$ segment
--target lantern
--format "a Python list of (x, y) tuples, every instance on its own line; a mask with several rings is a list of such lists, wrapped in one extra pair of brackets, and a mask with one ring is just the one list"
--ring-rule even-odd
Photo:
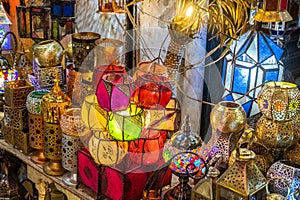
[(90, 138), (88, 148), (90, 153), (94, 160), (97, 164), (108, 165), (114, 165), (120, 163), (124, 158), (127, 154), (128, 150), (128, 142), (120, 141), (115, 140), (110, 137), (109, 133), (105, 130), (101, 131), (94, 131), (92, 137)]
[(109, 115), (108, 128), (111, 137), (116, 140), (123, 141), (129, 141), (138, 139), (144, 126), (144, 120), (142, 110), (132, 103), (126, 110), (120, 111), (114, 113), (110, 113)]
[[(271, 40), (267, 35), (262, 32), (254, 30), (251, 30), (242, 35), (239, 39), (230, 46), (232, 52), (226, 55), (224, 59), (222, 75), (222, 81), (224, 85), (225, 91), (222, 98), (227, 101), (234, 101), (242, 105), (248, 117), (259, 113), (258, 105), (254, 100), (256, 99), (261, 88), (258, 86), (267, 81), (281, 81), (283, 78), (283, 62), (281, 61), (284, 51)], [(247, 92), (252, 89), (254, 89), (250, 92)]]
[(20, 38), (30, 38), (31, 36), (31, 30), (30, 13), (30, 7), (26, 6), (16, 6), (17, 20), (18, 29), (18, 33)]
[(288, 184), (284, 179), (280, 178), (272, 178), (267, 181), (266, 190), (267, 195), (266, 199), (269, 200), (270, 200), (283, 199), (281, 200), (287, 199), (287, 198), (290, 194), (290, 189)]
[(300, 141), (297, 142), (289, 147), (284, 151), (283, 158), (288, 161), (292, 163), (296, 164), (300, 166), (300, 159), (299, 155), (300, 151)]
[(107, 0), (109, 1), (103, 0), (98, 0), (98, 13), (117, 13), (119, 14), (126, 13), (125, 9), (126, 3), (126, 1), (122, 0)]
[(74, 0), (51, 0), (51, 5), (52, 17), (55, 18), (61, 18), (74, 17), (75, 13), (75, 7), (76, 1)]
[(92, 77), (93, 87), (96, 88), (97, 88), (97, 86), (101, 80), (104, 75), (111, 73), (126, 73), (126, 71), (125, 67), (117, 65), (100, 65), (95, 68), (93, 72), (93, 79)]
[(204, 161), (201, 157), (201, 149), (202, 141), (200, 137), (197, 133), (191, 131), (191, 125), (189, 120), (189, 116), (186, 116), (185, 121), (183, 125), (181, 130), (173, 134), (171, 138), (165, 143), (163, 157), (164, 155), (164, 159), (170, 163), (169, 167), (174, 174), (179, 177), (179, 184), (172, 189), (167, 192), (164, 197), (166, 199), (190, 199), (191, 193), (191, 188), (188, 184), (189, 177), (199, 173), (200, 171), (204, 176), (206, 172), (206, 165)]
[(132, 161), (140, 165), (152, 165), (156, 163), (161, 159), (162, 159), (162, 154), (161, 154), (167, 134), (167, 132), (165, 131), (160, 131), (148, 129), (143, 129), (141, 134), (139, 138), (133, 141), (129, 141), (129, 156)]
[(219, 178), (216, 183), (216, 200), (225, 199), (241, 199), (245, 200), (245, 199), (249, 200), (254, 199), (264, 199), (265, 193), (266, 180), (264, 176), (260, 171), (257, 166), (254, 162), (255, 154), (254, 152), (245, 148), (240, 148), (236, 151), (238, 152), (235, 163), (228, 168)]
[(62, 167), (70, 172), (64, 174), (62, 178), (63, 181), (66, 185), (73, 186), (77, 185), (77, 153), (79, 149), (80, 149), (82, 145), (77, 129), (78, 124), (82, 124), (80, 112), (81, 114), (81, 112), (80, 108), (69, 108), (71, 109), (67, 109), (61, 117), (60, 124), (62, 132)]
[(259, 93), (257, 99), (258, 106), (261, 112), (266, 118), (271, 119), (277, 121), (283, 121), (292, 120), (297, 114), (300, 101), (300, 93), (298, 88), (296, 84), (285, 82), (270, 82), (265, 85)]
[(130, 99), (134, 91), (134, 85), (132, 77), (126, 74), (122, 74), (112, 73), (111, 74), (107, 74), (103, 76), (97, 87), (97, 89), (96, 93), (99, 105), (104, 109), (108, 111), (118, 111), (126, 109), (129, 105)]
[(299, 165), (296, 164), (289, 161), (283, 160), (279, 160), (272, 164), (267, 173), (266, 177), (268, 180), (273, 179), (278, 179), (278, 178), (286, 182), (289, 187), (290, 193), (287, 198), (289, 200), (295, 200), (298, 198), (294, 198), (294, 195), (297, 195), (300, 186), (299, 178), (300, 174), (300, 169)]
[(92, 95), (85, 97), (85, 98), (81, 108), (81, 117), (83, 122), (85, 126), (86, 127), (91, 130), (103, 130), (107, 129), (108, 123), (108, 116), (109, 118), (108, 112), (101, 108), (98, 103), (96, 95)]
[(30, 6), (30, 28), (31, 38), (36, 41), (40, 41), (50, 39), (51, 29), (51, 8), (47, 6)]
[(167, 105), (170, 100), (172, 96), (172, 90), (171, 85), (167, 77), (161, 75), (145, 74), (143, 75), (138, 77), (136, 81), (136, 90), (135, 90), (132, 98), (135, 103), (139, 106), (143, 108), (149, 108), (157, 106), (155, 105), (160, 105), (164, 107)]
[(44, 164), (47, 160), (43, 152), (44, 130), (43, 116), (42, 113), (41, 104), (42, 98), (44, 95), (49, 93), (49, 91), (47, 90), (34, 90), (28, 94), (26, 101), (26, 107), (28, 111), (29, 137), (29, 146), (36, 150), (36, 151), (32, 152), (30, 156), (32, 161), (38, 164)]
[(58, 84), (58, 80), (56, 78), (54, 81), (55, 83), (50, 92), (42, 97), (42, 101), (41, 103), (44, 120), (45, 131), (44, 146), (43, 151), (45, 155), (50, 161), (46, 163), (43, 167), (44, 173), (51, 175), (58, 176), (63, 174), (65, 170), (63, 168), (61, 164), (62, 156), (62, 131), (60, 126), (60, 122), (61, 116), (67, 109), (71, 107), (71, 99), (66, 95), (62, 91)]
[(288, 11), (289, 1), (290, 0), (264, 0), (259, 2), (258, 9), (253, 19), (259, 22), (285, 22), (290, 21), (293, 19), (292, 18)]
[(147, 62), (141, 62), (137, 64), (136, 70), (133, 75), (133, 79), (136, 81), (138, 77), (144, 75), (142, 74), (147, 74), (162, 75), (168, 77), (167, 70), (166, 66), (162, 65), (159, 64), (153, 61), (154, 62), (149, 62), (149, 61)]

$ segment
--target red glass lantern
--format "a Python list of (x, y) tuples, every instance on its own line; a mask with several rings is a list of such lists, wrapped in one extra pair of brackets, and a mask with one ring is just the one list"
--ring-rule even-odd
[(116, 111), (125, 110), (128, 106), (130, 101), (130, 97), (131, 97), (134, 91), (134, 83), (132, 77), (126, 74), (114, 73), (115, 74), (111, 73), (103, 76), (97, 87), (96, 93), (98, 102), (100, 106), (104, 109), (108, 111)]
[(96, 88), (99, 82), (105, 74), (112, 73), (125, 73), (126, 71), (124, 67), (125, 66), (111, 65), (100, 65), (102, 66), (97, 66), (94, 70), (93, 74), (92, 81), (94, 88)]
[(157, 163), (161, 158), (162, 160), (162, 155), (161, 153), (163, 148), (167, 133), (166, 131), (162, 131), (147, 129), (143, 129), (139, 139), (130, 142), (129, 147), (129, 153), (130, 159), (138, 164), (145, 165), (151, 165)]
[(171, 85), (167, 77), (160, 75), (149, 74), (145, 74), (137, 78), (136, 85), (136, 89), (133, 96), (133, 101), (139, 106), (144, 108), (148, 108), (154, 107), (158, 104), (164, 107), (167, 105), (171, 98), (172, 94), (172, 90)]

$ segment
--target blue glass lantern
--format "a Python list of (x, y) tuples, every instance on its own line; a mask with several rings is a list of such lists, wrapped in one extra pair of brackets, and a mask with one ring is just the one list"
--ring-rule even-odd
[[(222, 98), (227, 101), (234, 101), (242, 105), (248, 117), (252, 116), (260, 112), (255, 100), (261, 88), (260, 85), (267, 81), (281, 81), (283, 78), (283, 72), (284, 68), (281, 59), (283, 56), (284, 50), (274, 43), (267, 35), (260, 31), (255, 30), (251, 30), (242, 35), (238, 40), (234, 42), (230, 48), (231, 52), (225, 56), (223, 65), (222, 76), (222, 81), (224, 85), (225, 91)], [(248, 94), (248, 91), (252, 89), (253, 90)]]
[(74, 17), (75, 13), (75, 5), (76, 1), (74, 0), (52, 0), (51, 3), (52, 13), (52, 17)]

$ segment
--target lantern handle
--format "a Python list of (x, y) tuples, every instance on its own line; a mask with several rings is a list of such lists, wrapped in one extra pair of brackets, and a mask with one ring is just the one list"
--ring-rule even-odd
[(13, 37), (14, 44), (14, 48), (13, 51), (16, 52), (18, 46), (17, 39), (16, 35), (13, 33), (13, 32), (9, 31), (5, 33), (1, 41), (0, 42), (0, 54), (2, 54), (2, 46), (7, 36), (10, 35)]
[(249, 150), (252, 145), (255, 140), (256, 142), (256, 138), (254, 133), (254, 129), (253, 128), (249, 128), (245, 130), (244, 131), (241, 136), (237, 143), (237, 149), (236, 153), (237, 155), (235, 156), (239, 157), (242, 146), (242, 145), (247, 144), (246, 149)]
[[(282, 181), (280, 182), (284, 184), (284, 188), (285, 187), (287, 188), (287, 192), (286, 196), (284, 196), (281, 194), (276, 194), (282, 196), (283, 198), (284, 199), (290, 195), (290, 188), (288, 183), (285, 179), (281, 178), (273, 177), (274, 178), (269, 178), (271, 179), (267, 180), (266, 187), (266, 194), (269, 195), (273, 193), (270, 193), (269, 188), (270, 182), (275, 180)], [(268, 197), (267, 198), (268, 200)]]

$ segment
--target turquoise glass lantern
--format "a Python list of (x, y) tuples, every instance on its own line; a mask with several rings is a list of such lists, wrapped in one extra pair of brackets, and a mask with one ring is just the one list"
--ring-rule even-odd
[[(257, 96), (262, 87), (264, 82), (271, 81), (281, 81), (283, 78), (283, 74), (284, 68), (282, 60), (281, 60), (285, 51), (272, 41), (267, 35), (260, 31), (255, 30), (251, 30), (242, 35), (239, 39), (232, 44), (230, 48), (231, 51), (225, 56), (223, 65), (222, 76), (222, 81), (224, 85), (225, 91), (222, 98), (227, 101), (234, 101), (242, 105), (248, 117), (252, 116), (260, 112), (256, 100)], [(252, 88), (252, 91), (248, 93)]]

